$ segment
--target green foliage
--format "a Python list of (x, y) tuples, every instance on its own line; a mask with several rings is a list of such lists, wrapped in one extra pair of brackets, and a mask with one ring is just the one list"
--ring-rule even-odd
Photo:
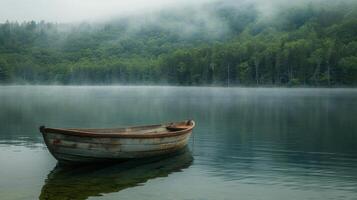
[(252, 5), (236, 7), (214, 4), (206, 8), (218, 23), (213, 25), (205, 21), (197, 21), (189, 17), (194, 12), (188, 11), (183, 14), (171, 13), (160, 13), (155, 22), (135, 23), (129, 19), (123, 19), (102, 24), (84, 24), (75, 25), (55, 24), (42, 22), (6, 23), (0, 24), (0, 83), (16, 83), (67, 84), (148, 84), (206, 85), (215, 84), (252, 85), (261, 84), (294, 86), (299, 85), (357, 85), (357, 15), (353, 14), (357, 7), (357, 3), (334, 3), (330, 2), (322, 5), (312, 4), (287, 8), (264, 20), (258, 10)]
[(7, 66), (7, 65), (4, 60), (0, 58), (0, 83), (5, 83), (9, 81), (10, 72), (8, 71)]
[(343, 81), (344, 84), (357, 84), (357, 56), (349, 56), (351, 57), (346, 57), (341, 59), (339, 63), (339, 66), (343, 77), (344, 77), (342, 81)]

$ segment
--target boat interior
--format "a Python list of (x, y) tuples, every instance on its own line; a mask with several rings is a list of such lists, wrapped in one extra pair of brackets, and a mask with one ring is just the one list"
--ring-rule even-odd
[(79, 128), (63, 129), (66, 130), (74, 131), (101, 134), (99, 133), (108, 134), (151, 134), (155, 133), (157, 134), (170, 132), (174, 132), (184, 130), (192, 127), (194, 123), (193, 124), (192, 120), (189, 120), (181, 122), (165, 124), (161, 125), (156, 125), (138, 126), (122, 128), (116, 128), (96, 129), (77, 129)]

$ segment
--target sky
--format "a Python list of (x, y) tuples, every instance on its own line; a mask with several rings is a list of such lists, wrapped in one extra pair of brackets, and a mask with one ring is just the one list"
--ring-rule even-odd
[(159, 9), (163, 9), (171, 7), (175, 7), (182, 5), (199, 4), (207, 2), (211, 2), (214, 0), (0, 0), (0, 23), (7, 20), (12, 21), (29, 21), (33, 20), (38, 21), (45, 20), (43, 21), (65, 23), (72, 22), (91, 21), (102, 20), (123, 15), (127, 15), (141, 13), (153, 12)]
[(242, 3), (254, 3), (259, 10), (264, 14), (272, 14), (277, 10), (282, 9), (281, 6), (285, 5), (291, 6), (299, 4), (305, 4), (309, 2), (326, 3), (330, 1), (357, 1), (355, 0), (0, 0), (0, 24), (8, 20), (12, 22), (16, 21), (20, 22), (25, 21), (40, 21), (65, 23), (88, 22), (107, 20), (122, 16), (153, 13), (158, 10), (170, 10), (168, 9), (188, 6), (195, 7), (198, 12), (203, 4), (215, 2), (223, 3), (223, 2), (238, 6)]

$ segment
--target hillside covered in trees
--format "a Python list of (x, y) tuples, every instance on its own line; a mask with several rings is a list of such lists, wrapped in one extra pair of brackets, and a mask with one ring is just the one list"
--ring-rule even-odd
[(291, 6), (282, 6), (270, 12), (261, 9), (255, 4), (242, 4), (236, 5), (231, 2), (223, 2), (208, 3), (198, 8), (193, 7), (164, 10), (153, 13), (122, 17), (104, 22), (73, 24), (65, 24), (41, 22), (7, 22), (0, 24), (0, 83), (5, 84), (159, 84), (186, 85), (252, 85), (357, 86), (357, 1), (333, 1), (329, 0), (318, 3), (298, 4)]

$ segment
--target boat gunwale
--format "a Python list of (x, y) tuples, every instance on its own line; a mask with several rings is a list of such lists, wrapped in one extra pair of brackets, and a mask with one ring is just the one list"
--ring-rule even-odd
[[(140, 134), (136, 133), (99, 133), (84, 131), (79, 131), (78, 129), (74, 130), (69, 128), (70, 129), (52, 128), (40, 127), (40, 132), (45, 135), (46, 134), (59, 134), (71, 136), (85, 137), (94, 138), (155, 138), (172, 137), (186, 134), (192, 131), (192, 130), (195, 126), (195, 122), (192, 120), (187, 120), (185, 121), (177, 122), (164, 124), (152, 125), (134, 126), (128, 127), (124, 127), (123, 129), (128, 128), (126, 129), (140, 128), (156, 126), (164, 126), (162, 125), (168, 126), (171, 124), (187, 123), (188, 121), (190, 124), (186, 129), (174, 131), (169, 131), (161, 133)], [(88, 130), (90, 129), (85, 129)]]

